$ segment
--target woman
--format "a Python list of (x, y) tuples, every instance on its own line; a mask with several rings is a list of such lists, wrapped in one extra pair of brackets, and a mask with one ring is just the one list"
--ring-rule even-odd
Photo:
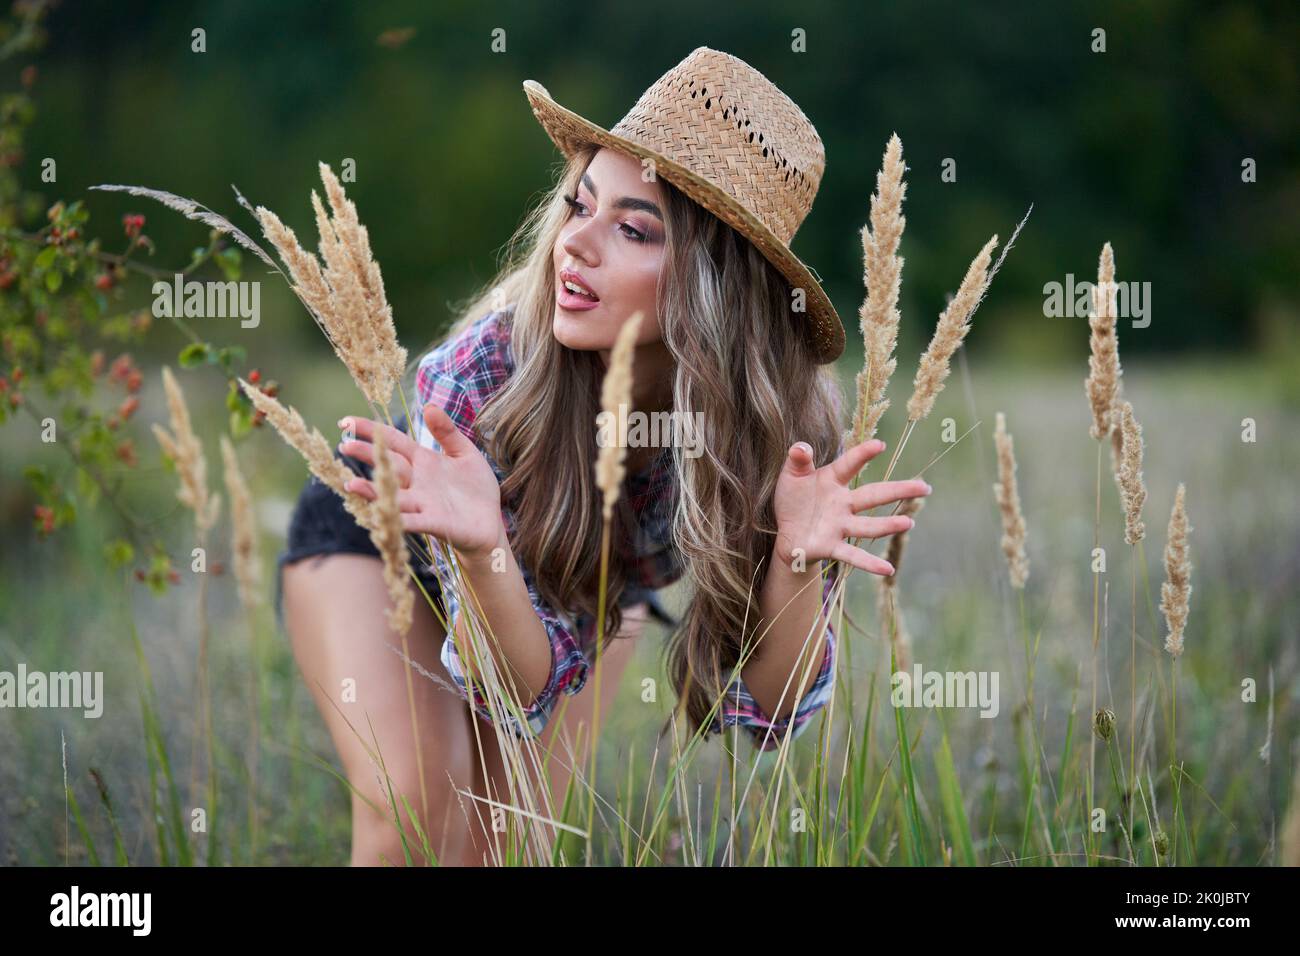
[[(669, 643), (668, 672), (691, 729), (742, 728), (766, 750), (802, 729), (827, 702), (833, 685), (835, 635), (819, 623), (839, 561), (879, 575), (893, 573), (887, 562), (847, 542), (908, 530), (913, 518), (860, 516), (868, 508), (930, 493), (923, 480), (850, 485), (857, 472), (885, 446), (877, 440), (842, 450), (839, 389), (828, 364), (843, 350), (843, 329), (828, 298), (788, 245), (814, 198), (824, 164), (821, 141), (803, 113), (762, 75), (737, 58), (701, 46), (657, 81), (609, 132), (557, 105), (538, 83), (524, 83), (535, 115), (568, 160), (556, 186), (516, 234), (508, 264), (418, 367), (412, 435), (359, 417), (344, 419), (341, 451), (360, 473), (347, 487), (372, 500), (373, 439), (381, 429), (397, 470), (404, 528), (446, 543), (499, 642), (493, 662), (514, 684), (525, 720), (509, 715), (510, 729), (549, 748), (558, 737), (586, 741), (576, 730), (594, 719), (595, 682), (586, 679), (595, 650), (602, 524), (595, 469), (600, 388), (614, 342), (625, 320), (643, 312), (632, 365), (634, 412), (683, 411), (701, 424), (701, 454), (685, 455), (681, 446), (629, 448), (627, 481), (613, 519), (605, 634), (615, 638), (601, 650), (601, 708), (607, 706), (648, 615), (659, 610), (653, 591), (689, 572), (694, 594)], [(422, 679), (415, 686), (419, 760), (407, 695), (407, 671), (384, 624), (387, 594), (376, 552), (327, 488), (309, 483), (299, 504), (282, 564), (284, 613), (297, 660), (329, 727), (353, 789), (353, 863), (398, 862), (402, 847), (363, 741), (334, 697), (342, 682), (354, 678), (396, 789), (427, 796), (417, 819), (443, 863), (480, 863), (488, 835), (472, 824), (452, 786), (508, 802), (509, 788), (493, 734), (476, 735), (473, 721), (493, 713), (431, 609), (421, 601), (408, 639), (412, 658), (459, 693)], [(436, 553), (432, 567), (416, 563), (422, 582), (457, 631), (463, 616), (446, 560)], [(571, 763), (584, 755), (568, 744), (550, 766), (553, 793), (563, 795)]]

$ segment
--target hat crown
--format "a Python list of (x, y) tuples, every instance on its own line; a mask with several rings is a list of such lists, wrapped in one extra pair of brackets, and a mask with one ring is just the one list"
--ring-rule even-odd
[(724, 52), (700, 46), (651, 85), (611, 132), (658, 152), (726, 192), (756, 217), (780, 240), (788, 245), (810, 210), (825, 168), (825, 148), (814, 126), (800, 108), (767, 78), (744, 61)]

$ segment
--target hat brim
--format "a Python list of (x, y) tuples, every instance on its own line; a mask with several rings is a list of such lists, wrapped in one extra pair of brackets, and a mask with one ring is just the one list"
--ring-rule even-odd
[(661, 175), (684, 193), (745, 236), (795, 287), (806, 290), (810, 338), (817, 363), (831, 363), (842, 354), (845, 346), (845, 333), (839, 316), (815, 275), (795, 254), (758, 219), (730, 194), (664, 155), (609, 131), (555, 102), (543, 85), (533, 80), (524, 80), (523, 87), (535, 116), (553, 142), (568, 157), (590, 143), (612, 148), (655, 163), (656, 174)]

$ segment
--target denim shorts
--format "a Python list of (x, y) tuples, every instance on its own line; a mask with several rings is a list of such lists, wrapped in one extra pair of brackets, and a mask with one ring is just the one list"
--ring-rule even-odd
[[(282, 622), (282, 573), (287, 564), (308, 558), (320, 560), (331, 554), (360, 554), (381, 558), (367, 530), (359, 526), (344, 506), (341, 498), (328, 486), (312, 476), (302, 487), (290, 520), (285, 550), (278, 556), (277, 563), (275, 607), (278, 620)], [(619, 601), (620, 606), (625, 607), (647, 602), (652, 617), (674, 629), (678, 622), (663, 608), (656, 590), (630, 585), (624, 589)], [(446, 612), (436, 571), (409, 547), (411, 565), (423, 587), (438, 605), (444, 619)], [(336, 448), (334, 454), (359, 476), (369, 479), (372, 475), (370, 466), (350, 456), (342, 455)], [(405, 417), (395, 420), (395, 426), (405, 432)]]

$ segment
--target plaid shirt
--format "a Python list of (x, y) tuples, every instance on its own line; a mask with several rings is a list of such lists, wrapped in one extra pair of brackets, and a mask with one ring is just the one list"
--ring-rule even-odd
[[(413, 436), (421, 445), (441, 452), (441, 447), (425, 427), (420, 409), (431, 400), (441, 406), (463, 434), (475, 442), (501, 483), (506, 475), (474, 435), (473, 426), (478, 412), (507, 380), (514, 370), (508, 310), (496, 310), (469, 325), (423, 356), (417, 374)], [(617, 542), (629, 571), (629, 582), (621, 603), (632, 603), (680, 578), (684, 569), (672, 541), (671, 526), (675, 475), (671, 448), (665, 448), (643, 472), (628, 476), (624, 491), (636, 520), (634, 540)], [(572, 695), (583, 689), (595, 646), (595, 615), (572, 616), (552, 607), (540, 595), (531, 571), (517, 560), (528, 594), (552, 646), (552, 669), (545, 688), (524, 711), (529, 735), (540, 735), (562, 693)], [(708, 734), (739, 724), (744, 727), (761, 750), (775, 749), (792, 722), (795, 737), (831, 698), (836, 638), (828, 625), (822, 663), (815, 681), (791, 717), (773, 723), (752, 697), (739, 674), (727, 689)], [(461, 606), (441, 549), (434, 549), (434, 569), (443, 583), (442, 596), (452, 626), (442, 645), (441, 660), (467, 701), (470, 691), (452, 633)], [(493, 714), (478, 682), (472, 689), (474, 709), (490, 722)], [(497, 705), (516, 735), (526, 736), (517, 718), (503, 701)], [(506, 530), (513, 535), (515, 528), (512, 508), (501, 508)], [(824, 610), (835, 578), (826, 573), (823, 593)]]

